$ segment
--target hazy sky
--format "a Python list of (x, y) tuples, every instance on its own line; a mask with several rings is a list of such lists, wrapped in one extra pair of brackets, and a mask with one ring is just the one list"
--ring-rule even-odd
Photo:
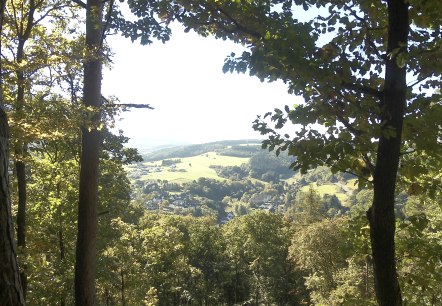
[(261, 83), (257, 78), (242, 74), (222, 74), (223, 61), (232, 51), (241, 52), (242, 47), (231, 42), (200, 37), (192, 32), (185, 34), (180, 26), (175, 25), (171, 40), (165, 44), (157, 42), (149, 46), (143, 46), (121, 37), (110, 37), (108, 40), (115, 54), (113, 68), (105, 71), (103, 82), (103, 95), (116, 95), (123, 103), (149, 103), (155, 110), (135, 109), (123, 115), (124, 119), (118, 122), (118, 127), (124, 130), (125, 134), (132, 138), (156, 139), (160, 142), (176, 141), (197, 143), (220, 140), (252, 138), (260, 138), (259, 134), (252, 129), (252, 122), (258, 114), (262, 114), (275, 108), (300, 103), (302, 99), (287, 93), (287, 86), (282, 83)]

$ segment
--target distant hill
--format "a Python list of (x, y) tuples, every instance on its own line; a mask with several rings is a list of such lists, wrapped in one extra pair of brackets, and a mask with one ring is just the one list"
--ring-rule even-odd
[(332, 215), (344, 213), (351, 204), (351, 195), (356, 188), (354, 176), (332, 173), (328, 167), (319, 167), (303, 175), (289, 168), (295, 159), (284, 152), (278, 156), (261, 148), (261, 140), (252, 140), (231, 140), (165, 148), (143, 154), (144, 161), (126, 166), (126, 168), (135, 189), (133, 197), (147, 209), (176, 214), (191, 214), (196, 216), (209, 215), (216, 216), (219, 222), (223, 222), (233, 216), (237, 216), (258, 209), (288, 213), (297, 198), (310, 192), (310, 186), (314, 187), (326, 210)]
[(201, 177), (219, 180), (232, 180), (251, 179), (269, 183), (290, 178), (295, 174), (289, 167), (294, 159), (283, 153), (278, 158), (274, 153), (261, 149), (261, 140), (251, 139), (243, 140), (229, 140), (166, 148), (144, 154), (142, 163), (134, 164), (126, 168), (130, 173), (131, 179), (146, 181), (159, 180), (166, 180), (181, 183), (194, 181)]
[(261, 140), (253, 139), (247, 139), (245, 140), (230, 140), (220, 141), (202, 144), (184, 145), (169, 147), (143, 154), (143, 160), (147, 162), (156, 161), (173, 158), (183, 158), (201, 155), (210, 152), (215, 152), (221, 155), (237, 157), (250, 157), (261, 150)]
[(141, 155), (145, 154), (158, 151), (163, 149), (176, 147), (190, 145), (189, 143), (184, 142), (180, 142), (173, 140), (164, 140), (145, 138), (130, 138), (127, 146), (132, 148), (136, 148)]

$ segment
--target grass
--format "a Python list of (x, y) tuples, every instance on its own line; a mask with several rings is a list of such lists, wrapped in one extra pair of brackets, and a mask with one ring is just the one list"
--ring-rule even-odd
[(314, 182), (309, 185), (301, 187), (301, 191), (306, 192), (309, 190), (310, 185), (314, 187), (315, 190), (322, 196), (326, 194), (330, 194), (331, 195), (335, 194), (339, 192), (339, 188), (337, 185), (333, 184), (326, 184), (318, 186), (316, 182)]
[(357, 179), (350, 179), (352, 180), (348, 180), (346, 184), (346, 187), (351, 190), (357, 189), (358, 188)]
[(244, 163), (248, 162), (249, 158), (243, 158), (219, 155), (214, 152), (211, 152), (200, 155), (186, 158), (181, 158), (181, 163), (176, 164), (176, 167), (173, 172), (171, 167), (161, 167), (161, 161), (149, 162), (143, 163), (148, 166), (158, 167), (162, 170), (159, 172), (153, 172), (146, 175), (142, 176), (141, 180), (166, 180), (170, 182), (182, 183), (192, 181), (202, 177), (219, 180), (226, 180), (217, 175), (214, 169), (210, 168), (210, 166), (218, 165), (225, 166), (239, 166)]

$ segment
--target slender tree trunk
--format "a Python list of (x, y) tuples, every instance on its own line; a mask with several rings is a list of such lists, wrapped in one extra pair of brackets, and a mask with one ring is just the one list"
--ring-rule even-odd
[[(17, 180), (18, 208), (17, 206), (17, 244), (19, 248), (21, 248), (23, 253), (25, 253), (26, 243), (26, 214), (27, 194), (26, 165), (24, 161), (26, 150), (26, 146), (23, 141), (19, 141), (15, 149), (15, 154), (16, 158), (15, 165)], [(16, 108), (17, 116), (20, 120), (24, 118), (24, 112), (23, 108), (25, 103), (25, 77), (23, 71), (19, 70), (17, 72), (17, 85)], [(24, 46), (26, 39), (21, 36), (17, 49), (17, 63), (20, 64), (24, 58)], [(24, 271), (20, 274), (23, 275), (22, 284), (25, 291), (26, 277)]]
[[(24, 161), (24, 158), (26, 154), (26, 146), (25, 142), (21, 140), (18, 143), (15, 149), (15, 154), (16, 158), (15, 165), (17, 178), (18, 196), (17, 219), (17, 244), (24, 258), (26, 258), (26, 217), (27, 195), (26, 165)], [(19, 28), (22, 30), (18, 33), (18, 43), (17, 47), (16, 60), (19, 65), (24, 61), (24, 48), (26, 42), (30, 37), (34, 21), (34, 15), (36, 8), (35, 0), (30, 0), (29, 9), (26, 20), (26, 26)], [(16, 108), (17, 116), (20, 120), (24, 118), (24, 113), (23, 108), (25, 104), (25, 75), (23, 70), (19, 69), (16, 71), (17, 79), (17, 85)], [(20, 275), (23, 288), (23, 293), (25, 300), (26, 298), (27, 284), (26, 263), (24, 263)], [(22, 20), (20, 25), (24, 25), (24, 20)]]
[[(76, 254), (75, 277), (75, 302), (77, 306), (95, 305), (96, 244), (97, 236), (97, 211), (98, 189), (99, 161), (99, 156), (102, 139), (102, 134), (95, 126), (82, 127), (82, 149), (80, 163), (80, 179), (79, 194), (78, 217), (78, 230)], [(87, 0), (86, 25), (86, 42), (87, 58), (84, 64), (84, 77), (83, 102), (85, 106), (96, 108), (96, 113), (92, 118), (92, 124), (98, 124), (100, 120), (100, 116), (98, 108), (101, 106), (101, 83), (102, 75), (101, 46), (102, 24), (101, 26), (103, 1), (99, 0)]]
[[(27, 196), (26, 164), (24, 160), (26, 153), (26, 146), (23, 141), (19, 141), (15, 149), (15, 164), (17, 183), (18, 206), (17, 207), (17, 245), (19, 249), (19, 254), (23, 254), (22, 259), (26, 258), (26, 218)], [(17, 71), (17, 78), (18, 85), (17, 89), (16, 106), (16, 110), (19, 119), (23, 118), (24, 97), (25, 85), (24, 86), (25, 79), (23, 71)], [(22, 268), (20, 275), (23, 288), (23, 293), (26, 300), (27, 281), (26, 268), (26, 260), (22, 261)], [(21, 63), (24, 55), (24, 44), (25, 40), (20, 40), (17, 51), (17, 63)]]
[[(18, 190), (18, 196), (17, 219), (17, 245), (19, 249), (19, 253), (23, 255), (22, 257), (24, 260), (20, 274), (21, 281), (23, 289), (24, 298), (26, 299), (27, 284), (26, 265), (26, 214), (27, 192), (26, 170), (26, 166), (24, 162), (20, 159), (15, 162), (17, 180)], [(24, 152), (15, 151), (18, 158), (23, 158)]]
[[(406, 67), (398, 67), (395, 56), (387, 58), (383, 105), (383, 121), (377, 154), (377, 158), (374, 176), (374, 197), (372, 206), (367, 213), (370, 225), (371, 241), (374, 264), (375, 286), (377, 300), (380, 306), (393, 306), (402, 305), (402, 301), (396, 268), (395, 253), (395, 216), (394, 212), (396, 177), (400, 159), (401, 137), (403, 120), (406, 104)], [(409, 29), (408, 10), (408, 4), (403, 0), (388, 0), (388, 55), (394, 50), (400, 50), (400, 53), (406, 52), (406, 47)]]
[[(9, 190), (9, 174), (8, 170), (9, 164), (9, 132), (7, 116), (4, 107), (2, 91), (3, 84), (1, 75), (2, 69), (0, 57), (0, 305), (10, 306), (21, 305), (25, 305), (22, 288), (20, 280), (14, 235), (12, 220), (11, 206)], [(0, 0), (0, 36), (2, 31), (4, 12), (6, 0)], [(0, 54), (1, 52), (1, 39), (0, 41)]]
[(122, 306), (126, 306), (125, 289), (125, 285), (124, 274), (123, 270), (120, 271), (121, 279), (121, 292)]
[[(58, 232), (60, 263), (61, 268), (59, 272), (61, 277), (59, 278), (64, 279), (64, 275), (65, 271), (64, 267), (65, 265), (65, 247), (64, 240), (63, 223), (62, 210), (60, 206), (57, 209), (59, 227)], [(61, 291), (60, 302), (60, 306), (65, 306), (65, 283), (63, 283), (63, 286)], [(57, 194), (57, 198), (61, 200), (61, 184), (59, 181), (56, 186)]]

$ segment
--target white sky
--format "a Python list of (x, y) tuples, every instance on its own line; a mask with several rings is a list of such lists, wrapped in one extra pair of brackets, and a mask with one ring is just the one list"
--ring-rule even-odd
[(124, 119), (118, 122), (118, 128), (123, 129), (126, 136), (135, 139), (148, 139), (166, 143), (173, 141), (197, 143), (230, 139), (260, 138), (260, 134), (252, 130), (252, 121), (259, 115), (278, 107), (300, 103), (303, 99), (287, 93), (287, 86), (282, 83), (261, 83), (257, 78), (241, 74), (222, 74), (223, 59), (233, 51), (241, 53), (242, 47), (231, 42), (200, 37), (193, 32), (185, 33), (179, 25), (174, 25), (172, 39), (165, 44), (157, 41), (148, 46), (142, 46), (137, 42), (133, 43), (129, 40), (119, 36), (109, 37), (108, 41), (115, 54), (113, 58), (114, 64), (112, 70), (106, 69), (103, 80), (103, 95), (116, 95), (122, 103), (149, 103), (155, 110), (134, 109), (123, 115)]

